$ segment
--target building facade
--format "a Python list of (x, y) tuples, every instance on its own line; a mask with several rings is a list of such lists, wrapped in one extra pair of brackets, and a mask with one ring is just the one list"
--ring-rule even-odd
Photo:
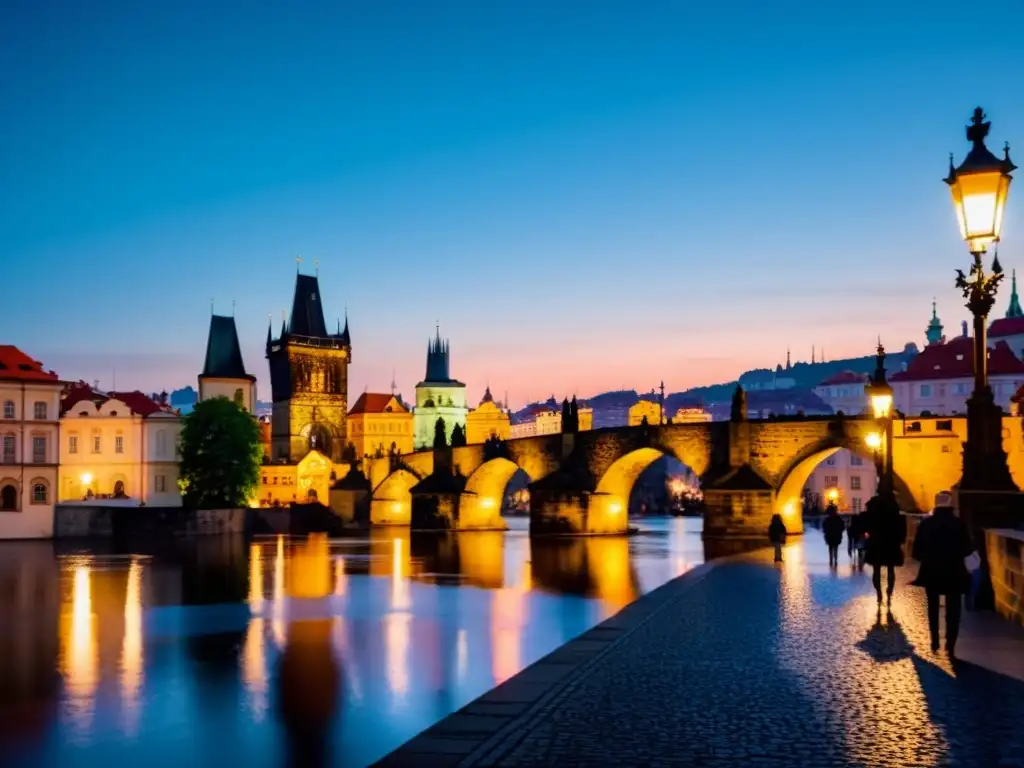
[[(933, 415), (946, 416), (966, 414), (966, 402), (974, 388), (973, 339), (965, 334), (950, 340), (929, 344), (909, 364), (906, 370), (892, 374), (889, 379), (894, 391), (894, 403), (897, 410), (907, 416)], [(1005, 341), (998, 341), (988, 349), (988, 367), (989, 379), (995, 401), (1008, 414), (1011, 409), (1011, 399), (1024, 383), (1024, 362), (1017, 358)]]
[(256, 377), (247, 373), (243, 361), (234, 318), (212, 314), (203, 371), (198, 378), (198, 400), (202, 401), (215, 397), (226, 397), (254, 414), (256, 403)]
[(861, 414), (868, 407), (868, 400), (865, 388), (868, 382), (868, 375), (847, 370), (838, 372), (827, 378), (814, 388), (814, 393), (836, 413), (841, 411), (846, 415), (852, 416)]
[[(562, 408), (553, 396), (543, 403), (536, 403), (528, 406), (511, 419), (510, 430), (510, 437), (514, 439), (542, 435), (562, 433)], [(594, 415), (593, 409), (586, 401), (577, 401), (577, 412), (579, 431), (587, 431), (593, 429)]]
[(702, 404), (695, 402), (680, 404), (672, 418), (673, 424), (702, 423), (710, 422), (712, 419), (712, 414), (705, 409)]
[(667, 422), (667, 419), (663, 409), (657, 401), (645, 398), (641, 398), (629, 408), (627, 420), (627, 426), (637, 426), (643, 423), (646, 418), (648, 424), (655, 425)]
[(391, 452), (404, 454), (413, 452), (413, 415), (404, 405), (399, 397), (393, 394), (363, 392), (356, 401), (348, 414), (348, 441), (354, 446), (357, 457), (383, 456)]
[(343, 331), (340, 322), (336, 335), (327, 332), (317, 276), (298, 274), (290, 317), (275, 340), (268, 328), (266, 353), (270, 366), (273, 408), (271, 422), (271, 460), (297, 463), (312, 449), (336, 462), (341, 460), (347, 436), (348, 368), (351, 361), (351, 342), (347, 316)]
[(307, 503), (316, 502), (328, 504), (330, 486), (339, 475), (344, 476), (348, 469), (348, 464), (337, 465), (328, 457), (314, 449), (309, 451), (298, 463), (265, 464), (261, 468), (261, 476), (256, 498), (249, 503), (254, 506), (266, 507), (287, 506), (293, 503)]
[(488, 386), (478, 407), (469, 412), (466, 417), (466, 436), (468, 444), (483, 443), (492, 437), (504, 440), (509, 438), (511, 434), (511, 424), (508, 412), (495, 402)]
[(0, 539), (52, 538), (53, 532), (54, 505), (58, 486), (58, 452), (60, 396), (62, 385), (55, 373), (43, 369), (42, 365), (14, 346), (0, 344)]
[(80, 381), (68, 387), (61, 400), (61, 421), (59, 487), (60, 503), (88, 502), (110, 499), (120, 499), (150, 506), (180, 506), (178, 447), (182, 425), (178, 412), (140, 392), (100, 392)]
[(804, 498), (813, 507), (824, 509), (830, 502), (834, 502), (841, 513), (848, 514), (855, 514), (863, 511), (868, 501), (875, 493), (877, 482), (877, 473), (873, 462), (869, 459), (846, 450), (839, 450), (821, 462), (812, 473), (804, 487)]
[(468, 410), (465, 384), (450, 377), (450, 347), (448, 341), (440, 338), (438, 326), (436, 337), (428, 342), (426, 373), (424, 380), (417, 384), (415, 390), (416, 402), (414, 412), (414, 449), (429, 448), (433, 446), (435, 425), (438, 418), (443, 418), (445, 426), (446, 438), (450, 444), (452, 432), (456, 424), (465, 429)]

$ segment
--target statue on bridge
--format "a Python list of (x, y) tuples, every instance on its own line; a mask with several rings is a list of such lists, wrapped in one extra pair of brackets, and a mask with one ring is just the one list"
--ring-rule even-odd
[(734, 422), (748, 421), (747, 400), (745, 390), (738, 384), (732, 398), (730, 420)]

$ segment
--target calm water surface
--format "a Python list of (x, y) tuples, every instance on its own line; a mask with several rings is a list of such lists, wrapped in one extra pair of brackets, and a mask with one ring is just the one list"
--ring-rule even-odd
[(699, 519), (659, 519), (640, 522), (641, 534), (633, 537), (548, 540), (531, 544), (525, 519), (512, 518), (510, 532), (413, 537), (403, 530), (376, 530), (357, 539), (208, 539), (116, 552), (62, 550), (49, 543), (0, 543), (0, 764), (43, 766), (143, 765), (277, 765), (326, 761), (347, 765), (366, 765), (635, 599), (703, 561)]

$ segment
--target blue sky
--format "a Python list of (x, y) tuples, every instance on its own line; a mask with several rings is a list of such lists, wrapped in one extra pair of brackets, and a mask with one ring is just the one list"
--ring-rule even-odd
[[(996, 1), (976, 20), (962, 4), (761, 2), (681, 3), (265, 2), (43, 3), (21, 0), (0, 9), (0, 228), (8, 321), (1, 335), (71, 378), (100, 378), (102, 385), (148, 389), (190, 384), (201, 365), (212, 296), (223, 313), (234, 305), (247, 364), (270, 397), (262, 348), (268, 317), (290, 304), (297, 253), (310, 271), (318, 258), (325, 307), (336, 318), (348, 307), (354, 342), (351, 390), (387, 389), (393, 371), (406, 394), (423, 373), (426, 340), (438, 319), (453, 348), (453, 371), (477, 398), (486, 382), (518, 404), (529, 398), (626, 386), (647, 390), (663, 378), (669, 390), (731, 378), (746, 368), (808, 357), (812, 343), (832, 357), (867, 354), (878, 332), (894, 346), (922, 338), (933, 294), (948, 330), (967, 315), (952, 286), (952, 269), (967, 265), (942, 177), (948, 152), (966, 153), (963, 125), (979, 103), (993, 120), (992, 149), (1008, 139), (1024, 158), (1024, 104), (1019, 97), (1024, 48), (1010, 31), (1024, 29), (1024, 4)], [(1007, 268), (1024, 261), (1024, 191), (1011, 194), (1001, 258)], [(964, 28), (989, 30), (993, 39), (970, 47)]]

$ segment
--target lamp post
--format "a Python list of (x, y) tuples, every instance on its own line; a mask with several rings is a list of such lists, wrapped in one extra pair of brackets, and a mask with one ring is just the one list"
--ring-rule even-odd
[(893, 391), (886, 379), (884, 348), (879, 340), (876, 355), (876, 368), (873, 376), (865, 388), (872, 410), (872, 414), (878, 425), (882, 435), (869, 435), (869, 444), (878, 451), (884, 446), (884, 461), (876, 461), (876, 469), (879, 473), (878, 491), (877, 495), (895, 508), (895, 500), (893, 478), (893, 431), (892, 427), (893, 415)]
[(1004, 276), (997, 254), (993, 260), (990, 273), (986, 271), (981, 260), (990, 243), (999, 243), (1012, 172), (1016, 167), (1009, 158), (1009, 146), (1005, 146), (1003, 160), (997, 157), (984, 145), (991, 126), (980, 106), (974, 110), (966, 135), (972, 146), (962, 163), (954, 168), (951, 154), (948, 176), (944, 181), (949, 185), (962, 236), (973, 258), (968, 277), (958, 269), (955, 285), (959, 288), (973, 317), (974, 339), (974, 390), (967, 402), (968, 435), (964, 447), (962, 490), (1015, 490), (1002, 444), (1002, 410), (995, 402), (987, 376), (987, 317), (993, 306), (999, 284)]

